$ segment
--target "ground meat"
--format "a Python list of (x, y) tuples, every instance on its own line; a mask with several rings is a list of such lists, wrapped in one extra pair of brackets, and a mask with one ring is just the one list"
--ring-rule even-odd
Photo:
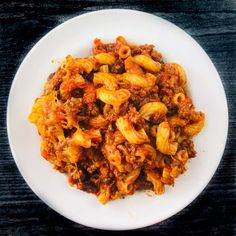
[(145, 126), (145, 122), (143, 118), (141, 117), (139, 113), (134, 107), (130, 106), (127, 117), (128, 117), (129, 121), (133, 124), (136, 129), (138, 130), (144, 127)]
[(111, 194), (114, 195), (118, 190), (116, 184), (113, 184), (111, 188)]
[(176, 107), (171, 108), (173, 109), (168, 110), (167, 114), (165, 115), (168, 117), (175, 115), (178, 113), (178, 108)]
[(83, 90), (78, 88), (79, 89), (73, 89), (75, 90), (71, 91), (71, 96), (75, 98), (82, 98), (83, 96)]
[(87, 181), (83, 183), (83, 185), (82, 190), (83, 190), (89, 193), (93, 193), (96, 194), (99, 190), (98, 186), (96, 185), (91, 181)]
[(141, 106), (149, 102), (161, 101), (158, 95), (158, 87), (156, 86), (155, 85), (152, 89), (148, 90), (143, 88), (137, 91), (133, 90), (131, 89), (133, 88), (128, 89), (131, 91), (131, 95), (130, 100), (134, 102), (135, 107), (139, 109)]
[(77, 166), (78, 168), (84, 170), (88, 168), (92, 163), (89, 159), (86, 159), (78, 161)]
[(73, 116), (77, 115), (79, 111), (83, 108), (82, 99), (78, 98), (72, 98), (69, 100), (70, 99), (66, 100), (70, 102), (68, 102), (63, 104), (63, 111), (67, 114), (71, 114)]
[(59, 82), (54, 86), (54, 90), (57, 91), (60, 89), (60, 86), (62, 82), (61, 81)]
[(130, 103), (127, 102), (123, 103), (120, 107), (119, 114), (120, 116), (124, 116), (127, 112), (129, 105), (129, 104)]
[(113, 73), (117, 74), (121, 74), (125, 72), (125, 68), (124, 64), (122, 60), (118, 59), (111, 67), (110, 65), (110, 72)]
[(154, 45), (150, 45), (147, 44), (143, 45), (142, 45), (138, 47), (134, 47), (136, 48), (132, 49), (131, 53), (132, 55), (133, 56), (141, 54), (146, 55), (151, 55), (151, 53), (154, 47)]
[(152, 190), (153, 188), (153, 187), (152, 183), (146, 180), (146, 176), (144, 172), (141, 172), (139, 176), (136, 180), (134, 184), (135, 189), (140, 190)]
[(64, 136), (67, 137), (71, 136), (72, 134), (76, 132), (77, 129), (74, 127), (71, 129), (66, 129), (62, 130), (64, 131)]
[(126, 146), (128, 151), (131, 155), (135, 155), (136, 150), (137, 146), (133, 144), (128, 143), (130, 142), (125, 142), (125, 146)]
[(81, 129), (86, 130), (88, 130), (90, 127), (88, 119), (84, 119), (78, 122)]
[(135, 106), (140, 107), (142, 103), (144, 104), (147, 102), (143, 103), (144, 99), (145, 100), (147, 101), (147, 97), (142, 97), (138, 94), (140, 93), (132, 93), (130, 99), (135, 105)]
[(109, 186), (113, 184), (114, 183), (114, 179), (110, 177), (105, 177), (107, 178), (104, 178), (100, 181), (107, 186)]
[(92, 82), (93, 81), (94, 73), (92, 70), (90, 73), (83, 72), (82, 76), (84, 76), (82, 77), (90, 82)]
[(93, 49), (93, 51), (95, 54), (103, 52), (108, 53), (108, 52), (112, 52), (116, 51), (116, 44), (112, 43), (105, 44), (101, 43), (97, 44)]
[(162, 54), (156, 51), (157, 50), (152, 50), (151, 55), (152, 59), (158, 62), (162, 62)]
[(131, 54), (133, 56), (141, 54), (142, 52), (140, 48), (141, 47), (134, 47), (136, 48), (132, 49)]
[(83, 104), (80, 109), (78, 113), (77, 114), (77, 115), (82, 116), (89, 116), (90, 114), (90, 112), (87, 105), (85, 104)]
[(92, 116), (96, 116), (99, 115), (99, 107), (94, 103), (90, 103), (89, 105), (88, 103), (88, 108), (90, 112), (90, 113)]
[(196, 151), (194, 149), (194, 144), (192, 140), (191, 139), (188, 139), (184, 140), (181, 144), (181, 149), (186, 149), (188, 153), (190, 159), (191, 158), (192, 158), (196, 156)]
[(154, 124), (158, 124), (162, 122), (163, 120), (164, 122), (165, 116), (164, 115), (160, 117), (161, 116), (157, 113), (153, 114), (152, 114), (150, 118), (150, 123)]
[(180, 117), (186, 119), (190, 119), (191, 115), (191, 114), (193, 111), (193, 106), (192, 102), (190, 98), (186, 98), (180, 105), (179, 110), (178, 112)]
[(137, 180), (134, 184), (135, 188), (138, 190), (152, 190), (153, 188), (153, 187), (152, 183), (146, 180), (141, 181)]
[(118, 119), (119, 115), (119, 113), (113, 109), (112, 105), (106, 104), (105, 105), (103, 109), (103, 113), (105, 118), (106, 119), (110, 122), (112, 122)]
[(158, 95), (153, 95), (146, 97), (139, 103), (139, 107), (140, 107), (147, 103), (152, 102), (159, 102), (160, 101), (160, 97), (159, 99)]
[(91, 176), (91, 181), (95, 183), (95, 182), (99, 181), (99, 172), (97, 170), (93, 172)]

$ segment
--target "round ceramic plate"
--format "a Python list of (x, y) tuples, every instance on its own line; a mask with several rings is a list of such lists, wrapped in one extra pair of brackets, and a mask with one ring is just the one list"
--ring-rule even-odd
[[(168, 218), (180, 211), (195, 199), (206, 186), (214, 174), (220, 162), (224, 149), (227, 135), (228, 123), (228, 114), (226, 98), (220, 78), (213, 64), (207, 55), (197, 42), (182, 30), (173, 24), (161, 18), (146, 13), (129, 10), (116, 10), (99, 11), (86, 14), (71, 19), (52, 30), (35, 45), (25, 58), (20, 66), (13, 82), (8, 101), (7, 122), (9, 141), (15, 161), (23, 177), (35, 194), (53, 209), (62, 215), (78, 223), (95, 228), (115, 230), (134, 229), (157, 223)], [(63, 58), (68, 54), (79, 57), (89, 56), (94, 38), (98, 37), (107, 42), (112, 41), (119, 35), (126, 37), (128, 41), (140, 44), (146, 43), (155, 45), (157, 50), (163, 54), (166, 62), (172, 61), (179, 63), (185, 68), (188, 78), (188, 88), (197, 110), (203, 111), (206, 115), (206, 125), (203, 130), (194, 140), (197, 153), (197, 157), (189, 161), (187, 172), (176, 179), (174, 188), (167, 186), (165, 194), (158, 196), (150, 196), (144, 192), (138, 192), (131, 196), (110, 202), (104, 206), (99, 203), (95, 196), (69, 186), (66, 176), (52, 169), (52, 165), (40, 156), (40, 138), (34, 125), (30, 124), (27, 118), (35, 99), (40, 96), (45, 82), (49, 74), (57, 69), (58, 64), (52, 63), (53, 59)]]

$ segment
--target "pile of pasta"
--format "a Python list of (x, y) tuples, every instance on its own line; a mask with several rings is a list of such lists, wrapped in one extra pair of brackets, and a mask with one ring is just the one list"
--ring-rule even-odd
[(95, 39), (92, 55), (86, 58), (74, 58), (69, 55), (55, 73), (50, 74), (44, 88), (43, 94), (35, 100), (29, 120), (37, 126), (39, 134), (42, 138), (41, 147), (41, 154), (46, 160), (51, 162), (57, 170), (68, 175), (69, 183), (84, 191), (97, 195), (100, 202), (104, 204), (111, 200), (133, 194), (137, 190), (152, 190), (157, 194), (163, 194), (166, 185), (174, 186), (174, 179), (185, 171), (188, 159), (197, 155), (191, 138), (202, 130), (205, 119), (204, 113), (196, 111), (193, 104), (186, 91), (186, 75), (184, 69), (176, 63), (164, 63), (161, 54), (155, 50), (153, 45), (137, 45), (128, 43), (124, 37), (120, 36), (112, 43), (104, 43), (99, 39)]

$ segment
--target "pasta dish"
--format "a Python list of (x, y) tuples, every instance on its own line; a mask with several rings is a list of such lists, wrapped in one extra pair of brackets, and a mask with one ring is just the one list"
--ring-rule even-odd
[(48, 76), (42, 95), (36, 99), (29, 117), (29, 121), (36, 125), (41, 139), (41, 154), (45, 159), (53, 164), (55, 169), (68, 175), (69, 184), (87, 192), (95, 194), (101, 203), (105, 204), (110, 200), (133, 194), (137, 190), (153, 190), (157, 195), (165, 192), (165, 185), (173, 186), (175, 178), (186, 171), (186, 164), (189, 158), (196, 157), (192, 137), (200, 132), (204, 125), (205, 119), (204, 113), (195, 110), (193, 103), (186, 90), (187, 80), (185, 71), (179, 64), (163, 62), (162, 54), (155, 50), (153, 45), (139, 45), (128, 43), (124, 37), (118, 36), (114, 43), (104, 43), (99, 39), (95, 39), (92, 54), (86, 58), (75, 58), (69, 55), (56, 71)]

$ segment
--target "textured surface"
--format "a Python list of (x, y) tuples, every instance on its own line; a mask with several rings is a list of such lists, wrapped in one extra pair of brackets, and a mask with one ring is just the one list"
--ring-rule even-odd
[[(39, 1), (1, 1), (0, 6), (0, 88), (0, 190), (0, 235), (71, 235), (75, 234), (94, 235), (107, 235), (111, 232), (89, 228), (69, 221), (52, 210), (40, 200), (29, 188), (21, 176), (14, 162), (8, 145), (6, 125), (6, 108), (8, 95), (11, 84), (17, 69), (26, 54), (39, 39), (55, 26), (74, 16), (95, 10), (107, 8), (126, 8), (146, 11), (164, 18), (174, 23), (183, 29), (196, 39), (209, 55), (216, 67), (221, 77), (227, 95), (229, 110), (229, 131), (227, 144), (222, 161), (216, 173), (210, 183), (197, 199), (186, 208), (176, 215), (165, 221), (137, 231), (152, 233), (156, 235), (199, 235), (236, 235), (236, 219), (235, 215), (236, 209), (236, 161), (236, 150), (235, 146), (236, 138), (236, 81), (235, 77), (236, 59), (236, 0), (215, 1), (209, 0), (197, 1), (173, 0), (169, 1), (163, 0), (157, 2), (153, 1), (124, 0), (102, 1), (95, 0), (83, 1), (60, 1), (52, 0), (47, 2)], [(133, 234), (125, 231), (113, 233), (117, 235)]]

